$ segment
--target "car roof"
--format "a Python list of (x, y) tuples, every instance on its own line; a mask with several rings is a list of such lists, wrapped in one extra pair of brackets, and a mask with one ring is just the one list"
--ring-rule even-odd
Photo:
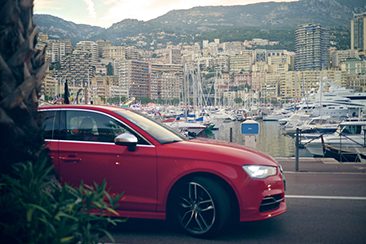
[(38, 108), (38, 110), (58, 109), (75, 109), (88, 110), (103, 111), (107, 111), (126, 110), (130, 110), (128, 109), (110, 105), (91, 105), (67, 104), (58, 104), (56, 105), (43, 105)]

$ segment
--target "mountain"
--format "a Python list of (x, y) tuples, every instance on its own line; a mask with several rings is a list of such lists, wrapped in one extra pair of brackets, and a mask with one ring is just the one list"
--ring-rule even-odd
[(103, 28), (89, 25), (81, 24), (76, 24), (70, 21), (67, 21), (57, 17), (49, 15), (41, 14), (34, 14), (34, 20), (35, 24), (39, 27), (41, 31), (48, 34), (50, 38), (61, 39), (70, 39), (74, 42), (87, 39), (93, 39), (91, 38), (105, 29)]
[(330, 29), (332, 40), (338, 48), (347, 48), (349, 44), (349, 26), (353, 11), (365, 11), (366, 5), (363, 0), (301, 0), (294, 2), (271, 2), (246, 5), (196, 7), (185, 10), (173, 10), (155, 19), (148, 21), (141, 21), (130, 19), (123, 20), (106, 29), (94, 26), (80, 25), (48, 15), (35, 15), (35, 21), (44, 32), (63, 38), (69, 38), (75, 41), (86, 39), (94, 40), (99, 39), (107, 39), (112, 41), (116, 44), (139, 45), (145, 48), (155, 47), (160, 43), (166, 44), (192, 43), (206, 39), (218, 38), (224, 41), (235, 41), (256, 38), (262, 38), (280, 41), (281, 45), (277, 48), (294, 49), (294, 31), (299, 24), (310, 23), (318, 23)]

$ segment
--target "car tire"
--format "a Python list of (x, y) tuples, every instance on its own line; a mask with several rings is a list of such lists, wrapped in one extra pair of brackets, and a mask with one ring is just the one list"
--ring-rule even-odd
[(232, 214), (232, 210), (230, 202), (230, 195), (225, 190), (222, 184), (219, 183), (208, 177), (193, 177), (179, 183), (174, 189), (169, 202), (168, 217), (174, 224), (187, 233), (193, 236), (203, 238), (211, 237), (219, 233), (229, 224)]

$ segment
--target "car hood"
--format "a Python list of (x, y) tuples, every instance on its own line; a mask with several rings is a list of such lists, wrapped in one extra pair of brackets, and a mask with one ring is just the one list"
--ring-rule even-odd
[(233, 143), (230, 143), (223, 141), (208, 139), (193, 139), (191, 140), (174, 143), (164, 145), (165, 149), (171, 148), (173, 153), (175, 153), (175, 157), (185, 158), (189, 158), (193, 160), (202, 160), (215, 161), (223, 163), (242, 165), (251, 164), (277, 166), (277, 162), (270, 156), (251, 148), (241, 145)]

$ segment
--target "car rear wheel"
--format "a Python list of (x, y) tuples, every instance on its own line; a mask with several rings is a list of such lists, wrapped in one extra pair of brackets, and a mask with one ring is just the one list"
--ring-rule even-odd
[(218, 233), (228, 224), (231, 215), (230, 198), (222, 185), (209, 178), (201, 177), (195, 177), (181, 182), (175, 189), (171, 198), (169, 211), (169, 215), (171, 218), (178, 226), (191, 235), (199, 237), (209, 237)]

